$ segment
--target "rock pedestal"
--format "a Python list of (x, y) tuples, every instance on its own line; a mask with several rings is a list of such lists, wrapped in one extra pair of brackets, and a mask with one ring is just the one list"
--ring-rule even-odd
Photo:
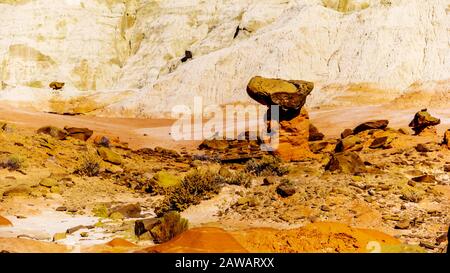
[[(249, 83), (247, 89), (249, 96), (261, 104), (269, 106), (274, 105), (278, 105), (280, 109), (279, 118), (279, 142), (274, 152), (279, 157), (287, 161), (297, 161), (314, 157), (309, 147), (310, 127), (309, 117), (307, 112), (303, 107), (306, 101), (307, 96), (313, 91), (314, 84), (310, 82), (300, 81), (288, 81), (280, 79), (269, 79), (261, 77), (254, 77)], [(270, 120), (269, 128), (276, 128), (276, 120)]]
[(305, 109), (302, 109), (300, 114), (292, 120), (281, 120), (280, 123), (279, 142), (278, 149), (276, 149), (275, 153), (284, 160), (289, 161), (298, 161), (303, 159), (315, 157), (314, 156), (309, 147), (309, 129), (310, 123), (308, 113)]

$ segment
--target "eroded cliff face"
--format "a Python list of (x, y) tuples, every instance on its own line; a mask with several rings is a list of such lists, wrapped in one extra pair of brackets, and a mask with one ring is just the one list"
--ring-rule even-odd
[[(191, 105), (195, 95), (202, 96), (206, 104), (223, 104), (239, 101), (250, 102), (244, 90), (249, 79), (255, 75), (314, 81), (317, 87), (308, 103), (310, 106), (384, 103), (394, 99), (424, 82), (428, 88), (434, 85), (429, 83), (438, 81), (439, 92), (449, 93), (450, 63), (449, 0), (372, 0), (368, 1), (308, 0), (206, 0), (128, 0), (71, 0), (57, 1), (51, 0), (0, 1), (0, 15), (3, 23), (0, 29), (0, 85), (2, 99), (30, 104), (41, 110), (58, 112), (73, 111), (73, 100), (78, 104), (85, 102), (92, 105), (81, 111), (113, 115), (163, 117), (170, 116), (171, 107), (181, 103)], [(62, 91), (54, 92), (47, 86), (53, 80), (67, 83)], [(183, 60), (187, 51), (192, 54), (192, 59)]]

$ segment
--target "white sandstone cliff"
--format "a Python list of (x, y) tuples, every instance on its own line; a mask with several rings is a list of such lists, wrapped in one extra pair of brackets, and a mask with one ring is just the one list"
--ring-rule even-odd
[[(70, 111), (86, 112), (95, 111), (99, 114), (155, 117), (170, 116), (171, 107), (180, 104), (193, 104), (193, 96), (201, 96), (207, 104), (224, 104), (238, 101), (250, 102), (244, 90), (248, 81), (254, 75), (315, 81), (317, 87), (308, 103), (312, 106), (336, 104), (371, 104), (388, 102), (402, 95), (411, 86), (438, 86), (437, 92), (449, 93), (450, 65), (450, 0), (391, 0), (351, 1), (346, 7), (341, 4), (350, 1), (292, 0), (96, 0), (40, 0), (0, 1), (0, 15), (4, 23), (0, 29), (0, 99), (30, 104), (42, 110), (59, 112)], [(64, 81), (67, 85), (62, 92), (52, 92), (47, 85), (53, 81)], [(193, 53), (193, 59), (181, 63), (187, 49)]]

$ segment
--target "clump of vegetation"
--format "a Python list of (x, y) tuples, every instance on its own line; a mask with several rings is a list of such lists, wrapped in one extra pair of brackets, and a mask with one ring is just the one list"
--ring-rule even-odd
[(210, 170), (197, 170), (192, 171), (186, 175), (179, 185), (178, 185), (169, 189), (161, 205), (156, 212), (159, 216), (169, 211), (183, 211), (192, 205), (197, 205), (203, 200), (211, 198), (213, 195), (218, 194), (223, 183), (223, 179), (216, 173)]
[(270, 175), (283, 176), (289, 172), (288, 168), (284, 167), (280, 159), (276, 157), (272, 156), (266, 156), (261, 159), (253, 159), (247, 162), (245, 167), (245, 171), (251, 174), (258, 176), (272, 176)]
[(190, 206), (199, 204), (201, 201), (210, 199), (215, 195), (219, 193), (222, 187), (227, 184), (232, 185), (237, 185), (246, 187), (250, 187), (252, 176), (246, 172), (232, 172), (223, 167), (218, 171), (199, 168), (191, 171), (183, 178), (179, 184), (172, 187), (167, 187), (163, 188), (157, 185), (152, 185), (152, 191), (166, 195), (160, 206), (156, 210), (157, 215), (160, 216), (169, 211), (183, 211)]
[(4, 169), (7, 169), (11, 171), (17, 171), (23, 168), (25, 160), (21, 157), (13, 154), (14, 155), (10, 155), (4, 158), (0, 161), (0, 167)]
[(229, 171), (225, 172), (221, 171), (223, 172), (219, 172), (219, 176), (223, 179), (224, 184), (243, 186), (247, 188), (248, 188), (252, 185), (251, 184), (252, 176), (245, 172), (235, 172), (233, 173)]
[(98, 156), (94, 153), (86, 153), (81, 159), (80, 165), (76, 168), (75, 173), (82, 176), (94, 177), (99, 175), (100, 171), (101, 162)]
[(174, 211), (169, 211), (162, 216), (160, 223), (151, 229), (150, 232), (153, 238), (155, 243), (163, 243), (169, 241), (175, 237), (186, 231), (188, 228), (188, 220), (181, 217), (179, 213)]

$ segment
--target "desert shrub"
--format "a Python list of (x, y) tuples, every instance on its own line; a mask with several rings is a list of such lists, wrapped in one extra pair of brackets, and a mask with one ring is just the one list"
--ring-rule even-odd
[(188, 220), (181, 217), (179, 213), (174, 211), (169, 211), (162, 216), (160, 223), (151, 229), (150, 232), (153, 238), (155, 243), (163, 243), (169, 241), (180, 234), (184, 232), (188, 229)]
[(13, 171), (19, 170), (24, 167), (24, 164), (25, 160), (21, 157), (17, 155), (9, 155), (1, 160), (0, 163), (0, 167), (8, 170)]
[(78, 167), (76, 168), (75, 173), (79, 175), (84, 176), (93, 177), (99, 175), (100, 171), (100, 162), (101, 162), (98, 156), (94, 153), (86, 153), (81, 159), (81, 161)]
[(208, 199), (219, 192), (224, 180), (216, 173), (210, 170), (194, 170), (187, 174), (178, 186), (173, 187), (169, 189), (160, 207), (157, 208), (156, 212), (158, 215), (162, 215), (168, 211), (183, 211), (192, 205), (197, 205), (203, 200)]
[(251, 182), (252, 176), (245, 172), (235, 172), (233, 173), (229, 172), (225, 174), (219, 172), (219, 175), (225, 184), (243, 186), (247, 188), (251, 187)]
[(287, 173), (288, 173), (288, 169), (282, 165), (282, 163), (280, 159), (276, 157), (272, 156), (266, 156), (261, 159), (253, 159), (247, 162), (245, 169), (246, 172), (258, 176), (272, 176), (270, 175), (282, 176)]

